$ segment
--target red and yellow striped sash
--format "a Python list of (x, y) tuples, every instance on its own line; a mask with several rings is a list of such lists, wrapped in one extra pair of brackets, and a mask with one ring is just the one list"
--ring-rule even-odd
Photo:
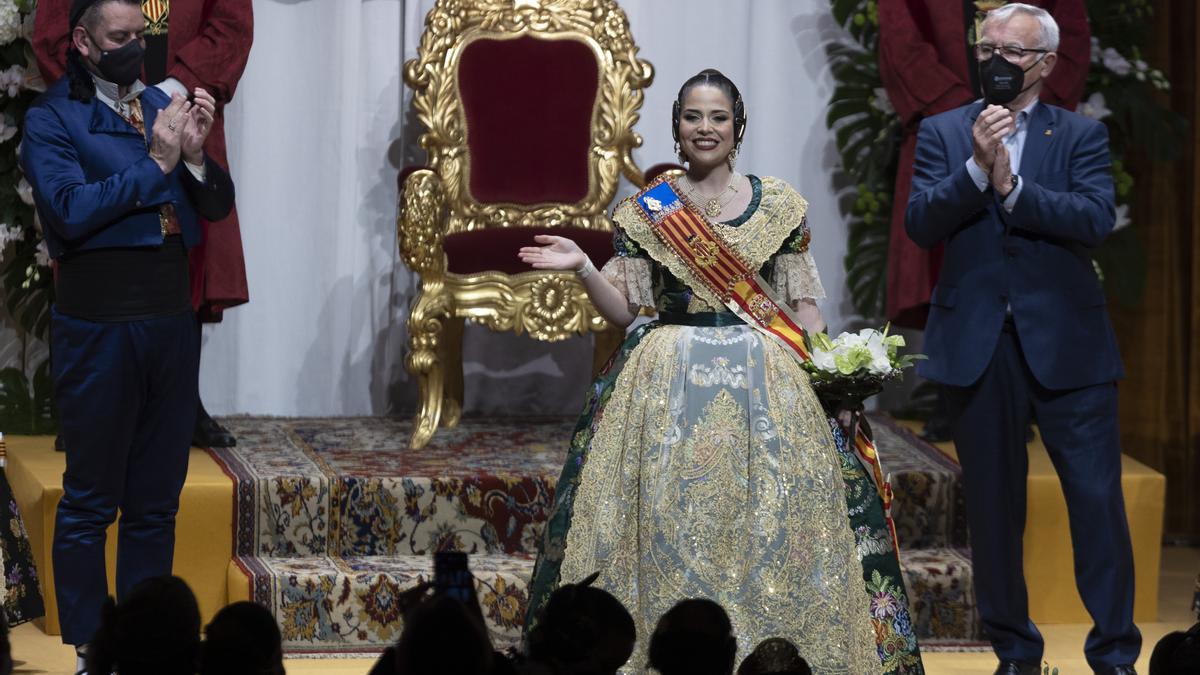
[(732, 311), (745, 321), (795, 353), (803, 362), (810, 359), (805, 333), (799, 321), (783, 303), (779, 302), (770, 286), (734, 251), (718, 236), (696, 210), (676, 193), (669, 182), (663, 180), (636, 197), (641, 212), (658, 238), (685, 263), (688, 269)]

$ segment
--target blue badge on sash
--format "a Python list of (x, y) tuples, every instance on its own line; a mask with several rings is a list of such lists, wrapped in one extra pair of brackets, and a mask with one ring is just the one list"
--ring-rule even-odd
[(644, 213), (653, 223), (657, 223), (667, 216), (684, 206), (668, 181), (664, 181), (638, 195), (635, 200)]

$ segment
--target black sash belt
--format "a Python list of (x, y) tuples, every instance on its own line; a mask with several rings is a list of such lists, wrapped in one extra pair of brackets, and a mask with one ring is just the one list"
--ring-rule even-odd
[(667, 325), (679, 325), (701, 327), (720, 327), (742, 325), (746, 325), (743, 320), (731, 312), (708, 312), (692, 313), (660, 312), (658, 316), (658, 322)]
[(166, 236), (161, 247), (96, 249), (69, 254), (60, 259), (56, 284), (56, 309), (62, 314), (76, 318), (99, 322), (143, 320), (173, 315), (191, 310), (188, 259), (181, 235)]

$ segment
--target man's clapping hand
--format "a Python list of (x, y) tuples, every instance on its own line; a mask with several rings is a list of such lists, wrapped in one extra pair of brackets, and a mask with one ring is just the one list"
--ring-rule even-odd
[(975, 163), (987, 173), (991, 174), (996, 158), (996, 150), (998, 145), (1002, 145), (1004, 138), (1015, 130), (1015, 120), (1011, 111), (1001, 106), (995, 105), (988, 105), (976, 119), (972, 127), (973, 155)]
[(204, 154), (203, 147), (213, 124), (216, 109), (214, 97), (204, 89), (197, 86), (194, 90), (193, 104), (190, 109), (183, 128), (181, 148), (183, 157), (189, 163), (199, 165), (204, 163)]
[(181, 144), (188, 113), (192, 106), (185, 97), (176, 94), (172, 96), (171, 103), (157, 114), (152, 130), (149, 151), (150, 156), (166, 175), (175, 169), (181, 155)]

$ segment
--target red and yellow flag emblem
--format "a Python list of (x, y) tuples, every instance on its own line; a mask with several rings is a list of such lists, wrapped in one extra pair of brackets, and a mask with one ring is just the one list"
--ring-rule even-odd
[(158, 35), (165, 34), (167, 31), (170, 9), (170, 0), (142, 0), (142, 11), (147, 23), (146, 30), (146, 34), (151, 35)]

